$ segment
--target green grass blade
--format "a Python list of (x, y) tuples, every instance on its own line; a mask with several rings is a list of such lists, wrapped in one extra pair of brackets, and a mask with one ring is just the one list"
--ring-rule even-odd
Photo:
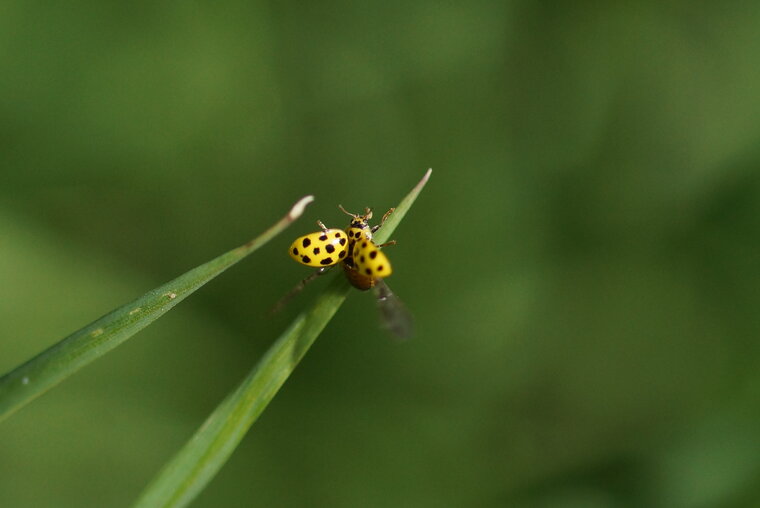
[[(227, 460), (250, 427), (266, 407), (295, 368), (300, 360), (342, 304), (351, 288), (345, 278), (338, 274), (309, 310), (299, 315), (289, 327), (277, 340), (239, 386), (219, 405), (195, 434), (147, 487), (134, 506), (142, 508), (185, 506), (207, 485)], [(413, 203), (429, 178), (432, 170), (428, 170), (423, 178), (398, 206), (395, 211), (375, 236), (380, 243), (387, 240)]]
[(108, 352), (153, 322), (207, 282), (263, 245), (278, 234), (301, 215), (306, 205), (314, 200), (312, 196), (306, 196), (297, 202), (283, 218), (255, 239), (183, 274), (175, 279), (149, 292), (132, 302), (118, 308), (70, 335), (20, 366), (0, 377), (0, 421), (63, 380), (85, 365)]
[(429, 179), (433, 169), (428, 169), (423, 177), (403, 200), (399, 204), (383, 225), (373, 236), (373, 241), (378, 244), (388, 241), (398, 225), (404, 217)]

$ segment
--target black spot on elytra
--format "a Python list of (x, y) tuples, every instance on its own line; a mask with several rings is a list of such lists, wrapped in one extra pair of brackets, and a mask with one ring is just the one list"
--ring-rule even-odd
[(298, 253), (298, 249), (294, 247), (292, 251), (294, 255), (296, 255), (297, 257)]
[(320, 253), (320, 249), (319, 247), (315, 247), (313, 250), (313, 254), (316, 255), (318, 255)]
[(329, 265), (333, 263), (332, 258), (328, 256), (329, 257), (326, 257), (321, 260), (320, 259), (320, 264), (325, 265)]
[(379, 272), (383, 270), (384, 266), (385, 265), (380, 265), (377, 267), (377, 271)]
[(326, 234), (322, 234), (319, 238), (320, 241), (325, 241), (327, 240), (327, 236)]
[(302, 256), (302, 258), (301, 258), (303, 263), (307, 263), (307, 264), (311, 262), (311, 259), (307, 256)]
[(308, 238), (304, 238), (302, 242), (302, 244), (304, 248), (308, 247), (311, 243), (311, 240)]
[(346, 251), (344, 250), (339, 253), (339, 258), (341, 258), (345, 257), (346, 253)]
[(366, 248), (368, 244), (365, 240), (362, 244), (362, 248)]
[(367, 275), (371, 275), (372, 274), (372, 270), (369, 268), (368, 267), (365, 271)]
[(361, 255), (363, 256), (360, 256), (359, 261), (362, 263), (366, 262), (365, 261), (365, 256)]
[(326, 253), (327, 252), (331, 254), (335, 251), (335, 249), (334, 245), (330, 244), (329, 244), (325, 246)]
[(341, 233), (340, 232), (336, 232), (335, 234), (335, 238), (339, 238), (341, 237)]
[(372, 250), (374, 251), (370, 252), (369, 257), (371, 259), (375, 259), (377, 256), (378, 252), (376, 250)]
[(339, 242), (341, 246), (345, 245), (347, 240), (345, 238), (341, 238)]

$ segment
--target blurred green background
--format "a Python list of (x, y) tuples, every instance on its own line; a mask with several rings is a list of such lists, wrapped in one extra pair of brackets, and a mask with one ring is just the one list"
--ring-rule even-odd
[(264, 312), (308, 272), (284, 254), (292, 238), (314, 230), (317, 218), (336, 228), (347, 222), (335, 205), (384, 211), (402, 198), (429, 166), (434, 169), (430, 184), (394, 235), (392, 286), (416, 316), (417, 338), (399, 345), (379, 330), (371, 294), (353, 294), (233, 456), (193, 506), (441, 507), (445, 506), (608, 507), (723, 507), (760, 505), (760, 2), (697, 3), (501, 2), (295, 2), (45, 3), (9, 1), (0, 6), (0, 373), (7, 371), (91, 320), (256, 235), (280, 217), (297, 198), (313, 192), (318, 200), (287, 233), (218, 278), (130, 341), (0, 424), (0, 506), (127, 506), (327, 281), (319, 280), (274, 319)]

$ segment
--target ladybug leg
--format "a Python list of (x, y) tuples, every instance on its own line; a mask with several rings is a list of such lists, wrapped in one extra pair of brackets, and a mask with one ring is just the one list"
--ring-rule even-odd
[(269, 311), (270, 314), (274, 314), (278, 312), (295, 296), (303, 290), (305, 286), (321, 275), (325, 274), (333, 266), (328, 266), (319, 268), (310, 275), (302, 280), (275, 304)]
[(395, 245), (397, 244), (396, 240), (391, 240), (387, 242), (376, 246), (379, 248), (383, 248), (382, 247)]
[(381, 228), (384, 223), (395, 210), (395, 208), (391, 208), (384, 214), (379, 225), (374, 226), (371, 228), (371, 232), (374, 233)]

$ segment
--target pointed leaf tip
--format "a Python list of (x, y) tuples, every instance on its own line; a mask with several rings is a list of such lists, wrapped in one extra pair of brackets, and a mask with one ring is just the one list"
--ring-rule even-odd
[(294, 204), (289, 213), (288, 216), (291, 221), (294, 221), (300, 217), (303, 213), (307, 205), (314, 201), (314, 195), (307, 195)]
[(432, 168), (428, 168), (428, 169), (418, 185), (421, 186), (426, 184), (428, 180), (432, 173)]

